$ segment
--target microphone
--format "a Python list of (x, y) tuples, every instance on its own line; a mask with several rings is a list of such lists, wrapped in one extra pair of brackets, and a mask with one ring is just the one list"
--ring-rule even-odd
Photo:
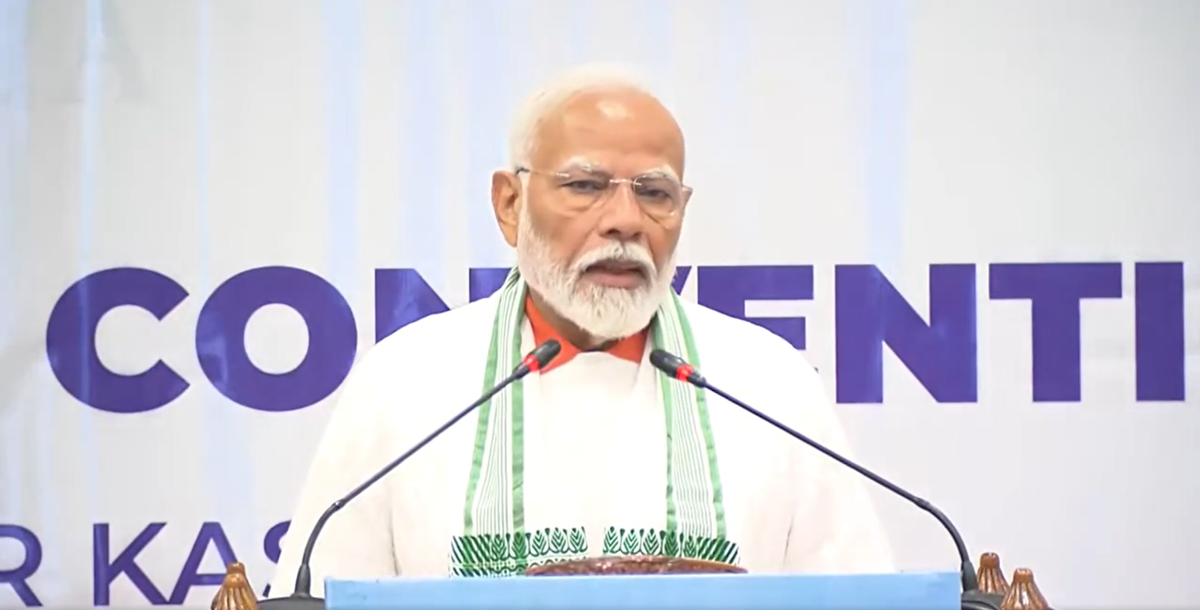
[(806, 444), (902, 498), (935, 517), (950, 535), (957, 549), (961, 563), (960, 572), (963, 589), (961, 607), (965, 610), (999, 610), (1003, 596), (979, 592), (978, 578), (964, 541), (957, 529), (947, 516), (929, 502), (911, 493), (756, 409), (712, 385), (691, 365), (680, 358), (666, 351), (655, 349), (650, 355), (651, 363), (662, 372), (679, 380), (713, 392), (794, 438)]
[(482, 394), (479, 398), (448, 421), (345, 495), (331, 504), (317, 520), (307, 539), (298, 570), (293, 593), (287, 597), (262, 600), (258, 602), (259, 610), (324, 610), (325, 600), (311, 595), (311, 569), (310, 564), (316, 541), (328, 520), (350, 502), (373, 485), (464, 417), (472, 412), (508, 386), (534, 372), (540, 371), (560, 353), (562, 347), (559, 341), (552, 339), (543, 343), (527, 354), (510, 375)]

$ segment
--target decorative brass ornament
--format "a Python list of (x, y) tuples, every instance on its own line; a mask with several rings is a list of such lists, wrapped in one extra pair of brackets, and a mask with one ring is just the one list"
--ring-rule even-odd
[(1011, 585), (1001, 604), (1001, 610), (1050, 610), (1050, 606), (1035, 583), (1032, 571), (1027, 568), (1018, 568), (1013, 574)]
[(211, 610), (258, 610), (258, 606), (255, 593), (248, 581), (243, 563), (235, 562), (229, 565), (224, 579), (211, 604)]
[(984, 593), (1005, 595), (1009, 589), (1009, 584), (1002, 570), (998, 554), (991, 552), (981, 554), (977, 576), (980, 591)]

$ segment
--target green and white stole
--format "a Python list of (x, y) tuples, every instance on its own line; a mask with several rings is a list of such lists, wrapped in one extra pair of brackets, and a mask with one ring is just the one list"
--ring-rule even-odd
[[(533, 376), (517, 382), (480, 407), (472, 463), (466, 493), (462, 534), (451, 539), (449, 574), (456, 576), (498, 576), (521, 575), (530, 566), (597, 555), (658, 555), (737, 563), (738, 545), (726, 539), (726, 526), (721, 484), (704, 391), (653, 370), (660, 389), (656, 396), (665, 419), (666, 445), (665, 529), (607, 527), (601, 552), (589, 552), (585, 528), (547, 528), (530, 531), (526, 529), (524, 498), (524, 396), (537, 385)], [(500, 290), (482, 386), (487, 389), (509, 374), (524, 356), (522, 345), (526, 285), (514, 267)], [(672, 290), (672, 297), (660, 308), (652, 322), (652, 346), (681, 355), (699, 367), (694, 339), (678, 296)]]

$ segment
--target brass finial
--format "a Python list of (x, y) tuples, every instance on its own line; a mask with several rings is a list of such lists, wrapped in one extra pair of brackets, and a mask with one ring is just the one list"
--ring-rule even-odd
[(998, 555), (993, 552), (988, 552), (981, 555), (977, 575), (980, 591), (984, 593), (1005, 595), (1008, 591), (1009, 585), (1001, 568)]
[(1014, 571), (1010, 587), (1001, 604), (1001, 610), (1049, 610), (1050, 606), (1035, 583), (1032, 571), (1027, 568), (1019, 568)]
[(212, 601), (211, 610), (258, 610), (257, 600), (253, 588), (250, 586), (243, 563), (235, 562), (228, 566), (223, 583)]

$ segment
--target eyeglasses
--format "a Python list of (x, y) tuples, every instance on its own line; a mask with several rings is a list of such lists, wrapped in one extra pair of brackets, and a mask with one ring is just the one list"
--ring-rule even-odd
[(636, 201), (644, 212), (653, 219), (664, 220), (676, 216), (686, 205), (692, 193), (692, 188), (682, 184), (671, 176), (655, 173), (645, 174), (631, 178), (616, 178), (604, 171), (579, 169), (557, 172), (540, 172), (527, 167), (519, 167), (514, 171), (518, 175), (523, 172), (551, 179), (557, 188), (564, 193), (566, 204), (575, 211), (586, 211), (607, 201), (622, 184), (629, 184)]

